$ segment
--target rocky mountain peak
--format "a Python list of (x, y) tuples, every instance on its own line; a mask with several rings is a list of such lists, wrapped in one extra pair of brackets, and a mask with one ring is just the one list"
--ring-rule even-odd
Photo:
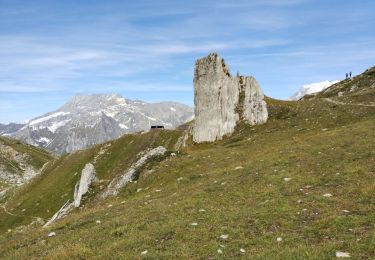
[(70, 100), (57, 110), (32, 119), (20, 129), (16, 129), (8, 134), (30, 144), (42, 147), (59, 154), (70, 152), (81, 149), (119, 137), (124, 134), (148, 130), (151, 125), (162, 125), (166, 128), (174, 128), (192, 119), (193, 117), (193, 110), (188, 106), (179, 103), (171, 102), (149, 103), (142, 101), (126, 99), (115, 93), (113, 94), (100, 94), (78, 95), (74, 96)]
[(253, 125), (267, 122), (268, 113), (263, 93), (258, 83), (254, 77), (242, 76), (238, 74), (235, 78), (230, 74), (229, 69), (224, 60), (216, 53), (212, 53), (205, 57), (197, 60), (195, 65), (194, 82), (195, 123), (193, 131), (193, 140), (198, 143), (202, 142), (220, 140), (224, 135), (233, 133), (235, 127), (240, 120)]

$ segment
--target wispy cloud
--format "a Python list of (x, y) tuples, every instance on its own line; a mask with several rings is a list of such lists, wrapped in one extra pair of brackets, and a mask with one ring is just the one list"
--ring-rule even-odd
[[(256, 76), (267, 94), (276, 97), (288, 97), (301, 85), (322, 80), (339, 78), (343, 71), (350, 69), (358, 72), (373, 63), (375, 47), (372, 29), (375, 25), (371, 10), (375, 9), (375, 2), (366, 0), (358, 4), (351, 2), (296, 0), (217, 0), (178, 2), (170, 0), (154, 1), (116, 1), (110, 0), (89, 2), (51, 1), (4, 2), (0, 9), (0, 98), (19, 105), (18, 101), (41, 103), (41, 97), (64, 98), (76, 92), (118, 92), (128, 95), (136, 95), (140, 99), (178, 99), (192, 104), (192, 83), (194, 60), (216, 50), (225, 58), (232, 70)], [(3, 118), (15, 116), (16, 108), (10, 109), (2, 106), (0, 121), (9, 120)]]

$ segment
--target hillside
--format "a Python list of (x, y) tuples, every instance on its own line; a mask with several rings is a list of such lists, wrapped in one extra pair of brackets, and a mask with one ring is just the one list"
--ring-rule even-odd
[(326, 98), (326, 100), (340, 104), (354, 105), (366, 105), (375, 106), (375, 66), (367, 70), (363, 73), (350, 79), (343, 80), (318, 93), (314, 95), (306, 95), (303, 99), (316, 98)]
[(0, 137), (0, 194), (3, 195), (5, 190), (11, 187), (24, 184), (40, 172), (45, 164), (53, 159), (53, 156), (47, 152), (39, 148), (23, 143), (19, 141), (4, 137)]
[[(375, 107), (332, 103), (323, 97), (294, 102), (266, 99), (269, 111), (269, 119), (266, 124), (258, 126), (239, 125), (232, 136), (211, 144), (188, 145), (175, 156), (169, 156), (160, 161), (151, 162), (140, 174), (138, 181), (128, 184), (117, 197), (101, 201), (95, 198), (101, 182), (106, 183), (110, 177), (127, 167), (139, 151), (150, 145), (165, 144), (171, 152), (181, 130), (153, 132), (141, 135), (127, 135), (110, 143), (107, 152), (98, 153), (106, 144), (63, 157), (54, 163), (51, 168), (8, 201), (6, 210), (17, 217), (1, 212), (1, 229), (4, 233), (0, 237), (0, 255), (4, 258), (116, 258), (137, 259), (143, 257), (152, 259), (169, 258), (192, 259), (241, 258), (269, 259), (277, 257), (283, 259), (307, 258), (312, 259), (326, 259), (334, 257), (336, 251), (348, 252), (356, 259), (371, 258), (375, 253), (374, 220), (375, 166)], [(45, 229), (35, 225), (14, 230), (15, 226), (32, 221), (29, 217), (41, 217), (46, 221), (72, 194), (78, 173), (86, 163), (99, 155), (96, 166), (100, 183), (93, 187), (84, 208), (75, 211), (69, 216)], [(368, 92), (364, 91), (352, 98), (363, 102), (367, 99)], [(52, 231), (57, 235), (52, 237), (46, 236)]]

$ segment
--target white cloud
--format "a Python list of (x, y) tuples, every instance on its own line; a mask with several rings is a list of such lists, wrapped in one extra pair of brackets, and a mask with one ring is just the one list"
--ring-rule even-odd
[(303, 85), (294, 95), (289, 98), (292, 100), (298, 100), (304, 96), (308, 94), (311, 94), (319, 92), (329, 87), (334, 84), (338, 83), (340, 81), (336, 80), (332, 81), (326, 80), (325, 81), (314, 83)]

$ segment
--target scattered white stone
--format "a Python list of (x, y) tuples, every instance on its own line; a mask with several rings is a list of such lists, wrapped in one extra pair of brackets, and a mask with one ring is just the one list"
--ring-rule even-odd
[(220, 254), (224, 253), (223, 252), (221, 249), (219, 249), (216, 251)]
[(243, 169), (243, 167), (241, 166), (237, 166), (236, 168), (235, 166), (235, 170)]
[(176, 180), (179, 181), (183, 180), (183, 177), (180, 177)]
[(121, 204), (125, 204), (126, 202), (127, 201), (122, 201)]
[(197, 226), (199, 224), (195, 222), (194, 222), (189, 225), (193, 226)]
[(9, 229), (8, 228), (7, 232), (11, 232), (13, 230)]
[(345, 209), (341, 211), (345, 212), (343, 213), (352, 213), (348, 210)]
[(142, 191), (142, 188), (138, 188), (137, 191), (138, 192)]
[(27, 209), (22, 209), (22, 212), (25, 212), (26, 210)]
[(100, 220), (96, 220), (97, 225), (98, 224), (101, 224), (101, 221)]
[(223, 240), (228, 239), (229, 235), (225, 234), (224, 234), (220, 236), (220, 239), (225, 239)]
[(323, 129), (321, 130), (323, 131), (327, 131), (329, 129), (325, 128)]
[(334, 196), (330, 193), (327, 193), (322, 195), (325, 197), (330, 197)]
[(350, 254), (346, 252), (344, 252), (336, 251), (336, 257), (339, 258), (350, 258)]
[(156, 190), (154, 191), (156, 192), (160, 192), (162, 191), (158, 189)]
[(50, 232), (48, 235), (48, 237), (51, 237), (56, 236), (56, 233), (54, 232)]
[(199, 209), (199, 212), (205, 212), (207, 210), (203, 209)]
[(298, 202), (299, 204), (303, 202), (302, 201), (300, 198), (297, 202)]
[(241, 248), (240, 251), (241, 253), (245, 253), (247, 251), (245, 249)]
[(291, 179), (292, 178), (286, 177), (285, 176), (284, 181), (289, 182)]
[(148, 250), (144, 250), (146, 251), (141, 252), (141, 255), (146, 255), (148, 252)]
[(110, 204), (106, 207), (110, 208), (114, 205)]
[(282, 242), (282, 238), (281, 237), (277, 237), (277, 242)]
[(218, 245), (222, 248), (225, 248), (225, 245)]
[(171, 153), (171, 156), (174, 157), (176, 156), (176, 153)]

